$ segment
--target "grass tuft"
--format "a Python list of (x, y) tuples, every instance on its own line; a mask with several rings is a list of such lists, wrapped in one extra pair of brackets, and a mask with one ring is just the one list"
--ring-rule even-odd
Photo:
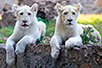
[(8, 36), (12, 34), (14, 29), (14, 27), (10, 26), (4, 26), (6, 27), (1, 27), (0, 30), (0, 35), (1, 37), (6, 36)]

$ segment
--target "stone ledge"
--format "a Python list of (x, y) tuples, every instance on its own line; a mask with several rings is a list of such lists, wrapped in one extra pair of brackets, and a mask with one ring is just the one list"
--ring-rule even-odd
[[(50, 53), (50, 49), (51, 49), (49, 45), (45, 45), (41, 44), (37, 45), (31, 45), (27, 46), (26, 50), (24, 54), (24, 55), (17, 57), (16, 66), (16, 67), (23, 68), (102, 68), (102, 44), (98, 43), (91, 45), (87, 44), (89, 45), (84, 45), (80, 47), (75, 47), (71, 49), (68, 49), (68, 50), (63, 46), (65, 45), (61, 45), (61, 48), (59, 58), (57, 60), (53, 60), (51, 57)], [(9, 68), (6, 63), (5, 61), (6, 53), (6, 52), (4, 48), (0, 48), (0, 68)]]

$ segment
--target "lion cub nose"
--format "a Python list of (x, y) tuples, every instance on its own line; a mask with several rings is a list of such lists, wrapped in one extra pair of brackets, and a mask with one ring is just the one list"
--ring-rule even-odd
[(70, 22), (73, 20), (71, 19), (66, 19)]
[(24, 23), (28, 22), (26, 21), (28, 20), (23, 20)]

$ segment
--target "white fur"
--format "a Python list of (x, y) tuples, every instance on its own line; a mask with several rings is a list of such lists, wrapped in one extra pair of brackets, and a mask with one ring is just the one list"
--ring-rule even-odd
[[(55, 31), (54, 35), (51, 40), (50, 42), (51, 50), (51, 54), (52, 58), (56, 59), (57, 58), (58, 58), (60, 46), (61, 43), (62, 45), (62, 42), (65, 42), (65, 47), (67, 48), (71, 48), (75, 46), (75, 45), (80, 46), (78, 45), (82, 45), (82, 40), (79, 34), (78, 29), (77, 22), (77, 18), (79, 14), (81, 9), (81, 5), (79, 4), (75, 6), (77, 7), (70, 6), (72, 5), (65, 6), (63, 7), (62, 5), (58, 4), (57, 3), (56, 8), (58, 12), (58, 15), (56, 23)], [(70, 21), (69, 23), (68, 19), (72, 19), (71, 23)], [(69, 25), (70, 22), (72, 25)], [(66, 13), (67, 11), (67, 15)], [(74, 14), (75, 12), (75, 16)]]
[(42, 36), (40, 35), (44, 36), (46, 32), (46, 24), (44, 22), (40, 21), (38, 22), (38, 26), (40, 33), (39, 32), (40, 36)]
[[(13, 5), (13, 9), (15, 12), (15, 14), (17, 18), (17, 22), (16, 22), (13, 34), (7, 39), (6, 46), (6, 60), (7, 64), (11, 66), (14, 65), (15, 61), (15, 52), (16, 54), (17, 55), (18, 55), (22, 54), (25, 50), (26, 45), (28, 45), (32, 43), (35, 43), (37, 39), (39, 39), (42, 34), (44, 36), (46, 32), (46, 27), (45, 23), (40, 21), (39, 23), (37, 20), (36, 15), (38, 7), (37, 3), (36, 5), (35, 3), (32, 7), (26, 6), (26, 5), (21, 7), (16, 5)], [(27, 25), (29, 26), (22, 26), (26, 23), (22, 22), (26, 20), (27, 21), (26, 24)], [(16, 42), (16, 48), (14, 51), (14, 45)]]

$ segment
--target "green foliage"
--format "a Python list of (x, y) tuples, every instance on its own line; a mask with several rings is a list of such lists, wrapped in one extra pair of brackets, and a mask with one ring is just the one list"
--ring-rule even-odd
[(82, 43), (84, 44), (88, 44), (89, 42), (90, 41), (95, 43), (96, 41), (95, 40), (95, 36), (90, 35), (95, 31), (91, 29), (93, 28), (91, 27), (87, 27), (89, 28), (83, 28), (83, 34), (80, 35), (82, 39)]
[(73, 4), (71, 5), (75, 7), (76, 5), (77, 4)]
[(43, 21), (44, 23), (48, 23), (48, 20), (46, 19), (40, 18), (42, 17), (37, 17), (38, 21)]
[(4, 43), (5, 41), (0, 39), (0, 43)]
[(45, 44), (49, 44), (49, 41), (46, 41)]
[(6, 36), (8, 36), (12, 34), (13, 32), (13, 27), (9, 26), (5, 26), (7, 27), (1, 27), (0, 30), (0, 35), (1, 37)]
[(46, 24), (47, 28), (46, 26), (46, 35), (44, 36), (49, 36), (50, 37), (54, 34), (55, 28), (55, 23), (53, 19), (51, 19), (50, 18), (49, 23)]

